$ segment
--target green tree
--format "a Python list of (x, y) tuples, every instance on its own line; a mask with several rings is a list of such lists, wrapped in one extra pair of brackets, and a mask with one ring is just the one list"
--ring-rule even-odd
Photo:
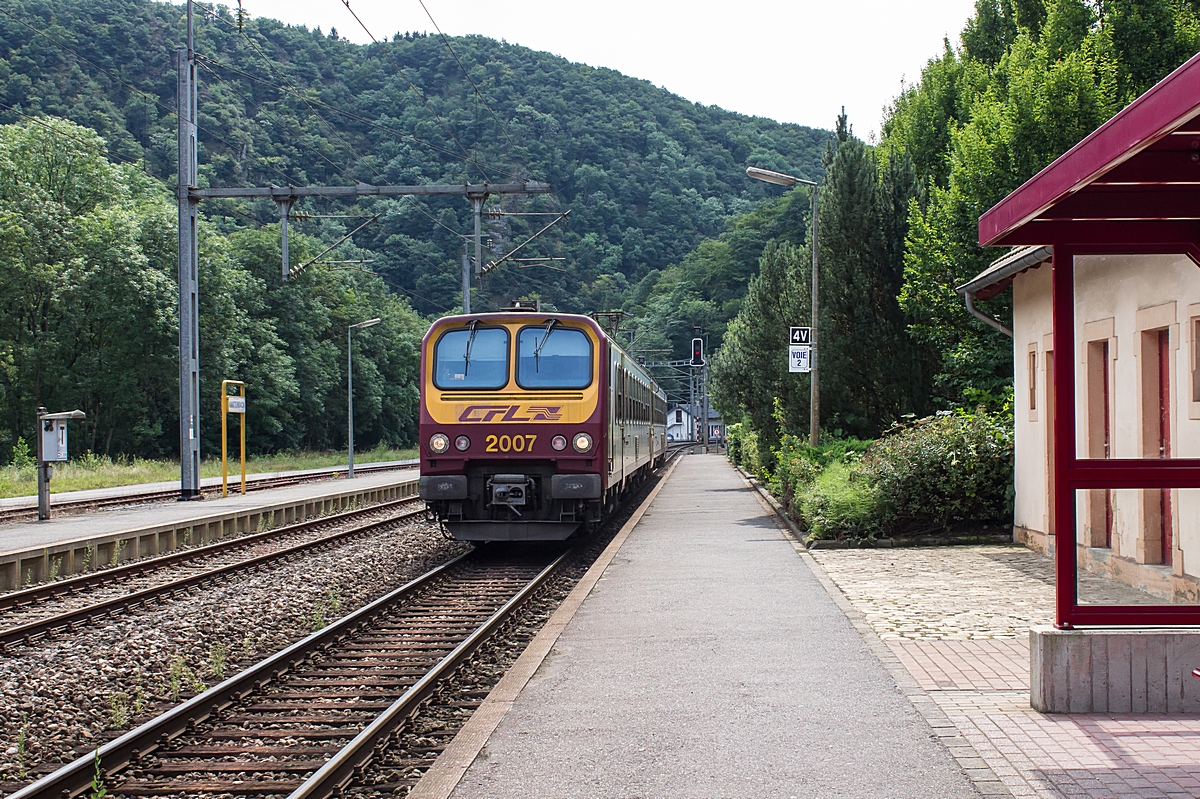
[(95, 132), (61, 119), (0, 127), (0, 352), (5, 353), (6, 368), (0, 372), (2, 408), (10, 439), (31, 438), (35, 405), (79, 407), (88, 413), (86, 445), (106, 451), (112, 446), (154, 448), (168, 396), (161, 372), (172, 335), (174, 292), (164, 261), (165, 232), (171, 224), (166, 196), (132, 169), (115, 166), (105, 158), (105, 144)]

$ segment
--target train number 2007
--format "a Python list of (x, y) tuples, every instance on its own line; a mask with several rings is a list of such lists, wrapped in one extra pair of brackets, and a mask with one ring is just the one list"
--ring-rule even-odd
[(527, 450), (532, 451), (537, 435), (517, 435), (513, 436), (505, 435), (498, 436), (494, 435), (487, 435), (485, 440), (486, 446), (485, 452), (522, 452)]

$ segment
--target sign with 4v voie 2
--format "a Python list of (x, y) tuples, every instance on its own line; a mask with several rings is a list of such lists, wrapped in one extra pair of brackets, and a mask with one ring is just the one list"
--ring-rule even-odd
[(811, 352), (811, 327), (789, 327), (789, 344), (788, 348), (789, 372), (809, 373), (812, 369)]

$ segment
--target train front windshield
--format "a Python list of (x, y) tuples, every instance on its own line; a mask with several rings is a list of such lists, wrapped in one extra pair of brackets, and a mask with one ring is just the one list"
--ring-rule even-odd
[(471, 389), (500, 389), (507, 384), (508, 376), (509, 335), (507, 329), (477, 327), (449, 331), (442, 335), (435, 348), (434, 382), (437, 387), (444, 390)]
[(592, 345), (586, 334), (581, 330), (554, 325), (522, 328), (518, 336), (518, 365), (517, 382), (522, 388), (553, 389), (575, 389), (587, 387), (592, 381)]

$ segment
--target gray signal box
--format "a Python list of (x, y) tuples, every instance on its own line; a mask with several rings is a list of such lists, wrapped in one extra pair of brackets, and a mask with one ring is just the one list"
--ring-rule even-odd
[(49, 484), (53, 474), (51, 463), (68, 461), (67, 426), (68, 420), (83, 420), (86, 414), (78, 410), (56, 413), (46, 413), (45, 408), (39, 406), (37, 410), (38, 439), (38, 520), (50, 519)]
[(65, 419), (45, 419), (41, 421), (42, 449), (42, 455), (41, 459), (45, 462), (63, 462), (68, 461), (67, 424)]

